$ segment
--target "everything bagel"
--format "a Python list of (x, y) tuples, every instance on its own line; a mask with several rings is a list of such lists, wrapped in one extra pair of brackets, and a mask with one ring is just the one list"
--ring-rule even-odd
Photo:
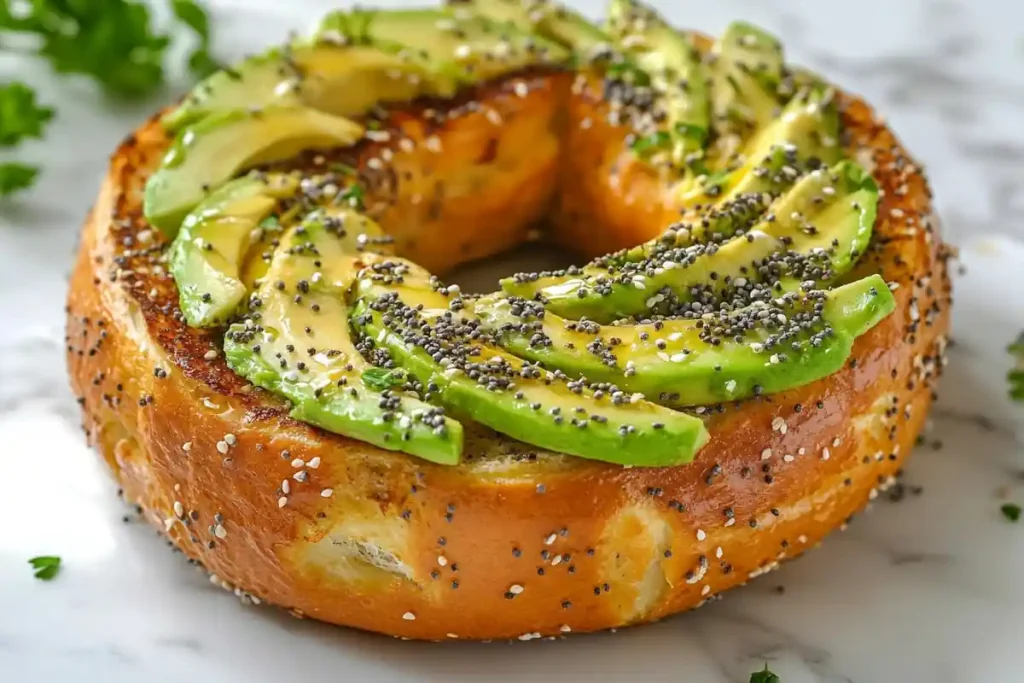
[[(945, 257), (923, 172), (865, 103), (783, 63), (776, 40), (737, 23), (719, 40), (673, 30), (637, 3), (614, 1), (603, 29), (549, 3), (479, 0), (436, 10), (335, 12), (314, 38), (256, 58), (201, 85), (182, 104), (145, 123), (119, 146), (83, 233), (68, 299), (68, 364), (87, 436), (108, 462), (127, 500), (225, 588), (323, 621), (417, 639), (536, 638), (647, 622), (694, 607), (814, 546), (893, 482), (925, 421), (943, 365), (950, 296)], [(502, 252), (533, 237), (540, 235), (595, 260), (580, 269), (511, 275), (497, 294), (467, 296), (436, 278), (460, 264)]]

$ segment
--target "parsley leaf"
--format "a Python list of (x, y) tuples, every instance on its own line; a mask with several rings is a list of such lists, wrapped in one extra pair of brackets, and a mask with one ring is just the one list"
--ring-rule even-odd
[(775, 674), (770, 671), (766, 663), (763, 670), (752, 673), (750, 679), (749, 683), (781, 683), (781, 679)]
[(47, 581), (52, 580), (60, 570), (61, 566), (61, 558), (58, 556), (39, 556), (27, 560), (34, 570), (34, 575), (36, 579)]
[(189, 57), (188, 64), (191, 71), (199, 79), (205, 78), (221, 68), (219, 64), (211, 56), (210, 51), (211, 35), (208, 17), (204, 9), (193, 0), (171, 0), (172, 10), (177, 19), (193, 30), (198, 39), (198, 44)]
[(666, 131), (658, 131), (647, 136), (638, 138), (632, 143), (632, 149), (638, 156), (645, 156), (653, 153), (668, 148), (671, 142), (671, 135)]
[(281, 227), (280, 219), (274, 215), (268, 215), (258, 223), (259, 227), (265, 230), (275, 230)]
[(1015, 357), (1016, 363), (1009, 373), (1008, 377), (1010, 385), (1010, 395), (1011, 399), (1024, 402), (1024, 332), (1022, 332), (1018, 338), (1008, 349), (1009, 353)]
[(362, 373), (362, 382), (374, 390), (381, 391), (404, 385), (407, 380), (408, 376), (405, 370), (401, 369), (396, 369), (390, 370), (378, 367), (370, 367)]
[(338, 203), (346, 202), (352, 207), (360, 211), (365, 210), (364, 200), (365, 194), (362, 187), (354, 184), (346, 188), (343, 192), (338, 195)]
[(1022, 511), (1021, 506), (1013, 503), (1006, 503), (1001, 506), (1000, 511), (1005, 519), (1011, 522), (1016, 522), (1020, 519)]
[[(164, 58), (172, 37), (155, 29), (148, 4), (138, 0), (0, 0), (0, 51), (9, 45), (12, 33), (31, 39), (27, 49), (48, 61), (57, 73), (83, 75), (93, 79), (109, 95), (119, 97), (138, 97), (157, 91), (165, 81)], [(54, 109), (36, 104), (35, 92), (24, 83), (12, 82), (0, 86), (0, 146), (11, 147), (26, 138), (41, 138), (44, 128), (54, 115)], [(174, 17), (196, 34), (198, 41), (188, 60), (190, 70), (198, 77), (205, 77), (220, 67), (210, 54), (211, 32), (206, 12), (197, 0), (169, 0)], [(11, 162), (0, 164), (0, 197), (30, 187), (38, 175), (39, 168)]]
[(53, 108), (37, 105), (35, 91), (23, 83), (15, 81), (0, 87), (0, 146), (10, 147), (16, 145), (26, 138), (41, 138), (44, 127), (53, 118), (54, 112)]
[(28, 188), (34, 183), (38, 175), (39, 171), (38, 167), (31, 166), (14, 162), (7, 162), (5, 163), (0, 163), (0, 196), (7, 196)]

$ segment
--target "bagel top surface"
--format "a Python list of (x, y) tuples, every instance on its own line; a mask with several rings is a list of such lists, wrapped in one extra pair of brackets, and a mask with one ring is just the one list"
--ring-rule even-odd
[[(871, 174), (849, 159), (858, 149), (844, 137), (840, 97), (816, 76), (786, 67), (779, 42), (754, 26), (734, 23), (713, 46), (670, 27), (652, 10), (628, 0), (613, 0), (601, 29), (552, 2), (473, 0), (434, 10), (334, 12), (313, 35), (208, 78), (161, 122), (175, 139), (145, 187), (145, 219), (171, 242), (133, 252), (132, 259), (163, 259), (175, 282), (176, 301), (149, 304), (174, 321), (156, 336), (186, 370), (222, 392), (250, 395), (252, 384), (280, 397), (295, 419), (384, 448), (445, 464), (460, 462), (466, 431), (480, 425), (544, 450), (631, 466), (662, 466), (689, 463), (708, 439), (707, 417), (727, 405), (816, 382), (844, 367), (856, 341), (896, 307), (886, 279), (863, 256), (870, 251), (880, 191)], [(597, 96), (617, 136), (607, 145), (649, 177), (678, 220), (659, 226), (649, 241), (599, 257), (583, 268), (508, 277), (499, 293), (472, 297), (444, 284), (413, 259), (422, 251), (438, 271), (506, 245), (482, 231), (475, 239), (489, 247), (465, 254), (415, 246), (415, 239), (388, 217), (387, 184), (417, 181), (402, 154), (449, 156), (432, 133), (467, 115), (482, 115), (498, 138), (539, 132), (477, 105), (484, 91), (522, 100), (522, 116), (542, 130), (562, 126), (567, 98)], [(211, 340), (222, 346), (230, 372), (208, 367)], [(526, 166), (557, 165), (557, 155), (540, 148)], [(430, 210), (443, 215), (445, 197), (433, 196)], [(558, 188), (537, 189), (540, 205)], [(455, 171), (472, 178), (470, 164)]]

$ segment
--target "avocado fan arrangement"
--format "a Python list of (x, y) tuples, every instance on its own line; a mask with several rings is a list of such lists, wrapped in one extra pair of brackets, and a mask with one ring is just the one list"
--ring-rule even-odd
[[(145, 188), (145, 217), (169, 238), (168, 265), (179, 289), (181, 313), (191, 326), (223, 330), (223, 351), (232, 371), (292, 404), (292, 417), (326, 430), (441, 464), (458, 464), (463, 450), (463, 423), (471, 420), (539, 448), (629, 466), (667, 466), (689, 463), (708, 438), (703, 417), (711, 406), (765, 396), (824, 378), (842, 368), (856, 340), (887, 316), (896, 304), (879, 274), (853, 279), (854, 268), (871, 239), (879, 192), (869, 173), (845, 156), (834, 90), (814, 75), (787, 67), (778, 40), (745, 22), (731, 24), (706, 55), (653, 11), (629, 0), (613, 0), (601, 27), (554, 3), (474, 0), (435, 9), (337, 11), (324, 18), (314, 34), (210, 76), (161, 120), (176, 140)], [(339, 164), (313, 170), (295, 160), (316, 151), (349, 147), (380, 132), (379, 105), (423, 98), (453, 98), (465, 87), (537, 66), (598, 72), (631, 135), (632, 152), (669, 180), (686, 210), (660, 237), (564, 271), (517, 274), (502, 281), (500, 292), (469, 296), (396, 253), (365, 201), (358, 170)]]

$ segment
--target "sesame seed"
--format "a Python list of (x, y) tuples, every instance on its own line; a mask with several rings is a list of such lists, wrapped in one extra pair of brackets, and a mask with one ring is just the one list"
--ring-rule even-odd
[(204, 359), (208, 360), (212, 360), (218, 357), (218, 353), (216, 349), (209, 349), (204, 355)]
[(219, 440), (216, 445), (217, 450), (222, 454), (227, 454), (229, 450), (229, 446), (227, 442), (223, 440)]
[(437, 557), (437, 562), (439, 566), (444, 567), (448, 564), (448, 559), (444, 556), (442, 555)]
[(415, 614), (411, 612), (407, 612), (405, 613), (404, 613), (402, 618), (405, 620), (410, 621), (414, 621), (416, 618)]
[(192, 446), (192, 442), (190, 441), (182, 444), (182, 450), (187, 453), (191, 450)]
[(324, 488), (326, 489), (322, 489), (320, 495), (324, 498), (328, 498), (332, 496), (333, 494), (333, 489), (329, 488)]
[(227, 532), (225, 527), (221, 524), (216, 524), (214, 533), (218, 538), (223, 539), (227, 537)]
[(287, 505), (288, 499), (286, 496), (283, 496), (279, 498), (278, 503), (278, 507), (281, 508), (285, 507)]
[(706, 539), (706, 532), (702, 529), (698, 529), (696, 533), (696, 537), (698, 541), (702, 541)]
[(302, 459), (298, 458), (296, 458), (291, 462), (291, 466), (296, 469), (301, 468), (305, 465), (305, 463)]
[(318, 456), (316, 456), (307, 463), (307, 467), (313, 469), (317, 469), (321, 462), (321, 458)]
[(524, 590), (523, 586), (518, 584), (514, 584), (509, 587), (508, 592), (513, 595), (517, 595), (521, 594)]
[(557, 537), (557, 533), (551, 533), (547, 538), (546, 536), (545, 543), (547, 545), (552, 545), (555, 541)]
[(761, 453), (761, 461), (767, 460), (771, 458), (773, 454), (772, 448), (765, 448)]
[(230, 446), (235, 446), (237, 443), (237, 439), (235, 435), (231, 433), (229, 433), (224, 436), (224, 441)]
[(181, 518), (184, 514), (184, 509), (182, 503), (179, 501), (174, 501), (173, 507), (174, 513), (176, 517)]
[(282, 480), (281, 487), (281, 491), (285, 494), (290, 494), (290, 484), (289, 480), (285, 479), (286, 480)]

